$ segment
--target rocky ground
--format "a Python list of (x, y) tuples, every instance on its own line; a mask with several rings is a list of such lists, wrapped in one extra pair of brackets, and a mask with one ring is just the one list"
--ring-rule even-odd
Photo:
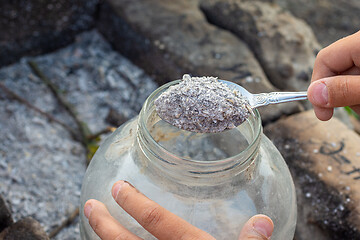
[[(0, 28), (6, 34), (0, 34), (0, 192), (5, 201), (0, 201), (0, 238), (13, 236), (23, 225), (27, 229), (42, 229), (42, 234), (34, 235), (33, 239), (46, 239), (49, 235), (55, 239), (79, 239), (77, 212), (82, 177), (86, 169), (88, 158), (102, 141), (91, 136), (100, 132), (109, 132), (109, 127), (115, 127), (137, 114), (146, 98), (158, 85), (179, 78), (185, 73), (196, 75), (211, 75), (236, 82), (253, 92), (284, 90), (305, 90), (309, 82), (316, 54), (322, 47), (358, 29), (360, 4), (357, 0), (345, 1), (327, 0), (322, 1), (268, 0), (257, 1), (241, 0), (206, 1), (196, 0), (173, 1), (157, 0), (117, 0), (93, 1), (75, 0), (71, 4), (67, 1), (21, 1), (13, 3), (0, 2)], [(336, 120), (322, 124), (313, 117), (309, 104), (291, 103), (262, 108), (261, 113), (266, 133), (284, 155), (294, 178), (299, 206), (296, 239), (360, 239), (360, 184), (360, 158), (358, 122), (339, 110), (342, 122)], [(83, 139), (92, 139), (89, 143)]]
[[(67, 102), (74, 106), (80, 120), (86, 123), (92, 133), (96, 133), (111, 125), (106, 119), (111, 111), (121, 112), (125, 120), (137, 114), (146, 98), (156, 87), (156, 83), (141, 70), (112, 49), (96, 30), (77, 35), (76, 42), (65, 48), (49, 54), (31, 58), (24, 58), (18, 63), (0, 69), (0, 83), (23, 99), (71, 127), (76, 128), (74, 120), (54, 96), (47, 86), (33, 72), (29, 65), (29, 61), (35, 62), (44, 74), (49, 77), (64, 95)], [(49, 233), (62, 223), (79, 205), (80, 189), (83, 175), (86, 169), (86, 152), (80, 142), (74, 138), (68, 130), (58, 123), (50, 121), (47, 117), (28, 107), (16, 99), (1, 91), (0, 96), (0, 134), (2, 143), (0, 147), (0, 192), (9, 203), (15, 221), (30, 215), (44, 225), (45, 231)], [(79, 232), (77, 219), (72, 225), (58, 234), (56, 239), (78, 239)]]

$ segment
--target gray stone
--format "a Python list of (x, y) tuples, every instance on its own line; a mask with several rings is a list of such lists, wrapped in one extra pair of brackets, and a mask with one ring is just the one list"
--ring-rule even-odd
[[(188, 73), (194, 76), (214, 76), (238, 83), (254, 93), (272, 91), (276, 90), (269, 82), (264, 74), (262, 69), (252, 53), (245, 44), (229, 32), (216, 27), (208, 23), (198, 6), (198, 1), (186, 0), (182, 1), (146, 0), (106, 0), (100, 10), (100, 15), (97, 27), (116, 49), (126, 56), (152, 76), (161, 84), (181, 78), (183, 74)], [(289, 114), (300, 110), (298, 104), (290, 103), (262, 108), (260, 111), (264, 122), (269, 122), (284, 114)]]
[(317, 119), (312, 111), (308, 111), (285, 118), (265, 127), (265, 133), (274, 143), (284, 157), (290, 169), (295, 183), (298, 203), (298, 213), (297, 228), (295, 236), (296, 240), (321, 239), (360, 239), (360, 152), (359, 148), (360, 136), (335, 118), (327, 122), (322, 122)]
[(80, 234), (79, 225), (80, 217), (77, 217), (71, 225), (67, 227), (62, 230), (53, 238), (51, 239), (60, 240), (80, 240)]
[(356, 131), (359, 135), (360, 133), (360, 119), (359, 117), (351, 116), (350, 115), (350, 119), (351, 125), (353, 126), (355, 133)]
[(6, 229), (3, 231), (5, 232), (0, 235), (0, 240), (15, 240), (19, 239), (34, 240), (50, 240), (40, 223), (32, 218), (31, 217), (27, 217), (17, 222)]
[(3, 197), (0, 194), (0, 232), (4, 229), (11, 225), (13, 222), (10, 209), (8, 207)]
[(351, 122), (351, 117), (348, 112), (346, 112), (344, 108), (340, 107), (342, 108), (335, 108), (334, 110), (333, 117), (337, 118), (338, 119), (343, 123), (349, 128), (352, 130), (355, 130), (355, 127), (352, 121)]
[(284, 90), (306, 90), (311, 80), (312, 69), (315, 59), (317, 53), (321, 47), (313, 33), (311, 28), (302, 20), (296, 18), (288, 12), (276, 5), (259, 1), (241, 1), (227, 0), (223, 1), (215, 0), (206, 0), (201, 2), (201, 8), (206, 15), (209, 21), (236, 34), (241, 39), (243, 39), (252, 50), (263, 68), (270, 81), (278, 88)]
[(112, 126), (119, 126), (124, 123), (128, 120), (129, 120), (129, 118), (124, 116), (120, 111), (114, 109), (110, 109), (108, 114), (105, 120), (106, 120), (107, 124), (108, 123)]
[(12, 63), (16, 61), (21, 57), (25, 55), (33, 55), (48, 52), (71, 43), (74, 39), (76, 34), (93, 26), (94, 22), (94, 17), (99, 0), (76, 0), (72, 1), (60, 0), (47, 0), (49, 1), (35, 0), (30, 1), (24, 0), (18, 1), (0, 1), (0, 27), (2, 34), (0, 34), (0, 66)]
[[(74, 140), (65, 128), (13, 99), (0, 90), (0, 158), (0, 193), (12, 204), (13, 217), (15, 221), (30, 215), (44, 226), (45, 231), (49, 233), (63, 222), (66, 218), (79, 204), (79, 200), (82, 178), (86, 168), (86, 161), (85, 150), (79, 142)], [(59, 88), (65, 99), (73, 105), (81, 121), (85, 122), (93, 133), (99, 132), (108, 126), (106, 118), (111, 109), (118, 111), (126, 118), (132, 118), (137, 114), (148, 95), (157, 87), (153, 80), (142, 71), (112, 49), (96, 31), (82, 33), (77, 37), (75, 43), (65, 48), (53, 53), (33, 58), (24, 58), (18, 63), (0, 69), (0, 82), (38, 108), (70, 126), (75, 127), (74, 121), (55, 98), (51, 92), (39, 78), (34, 75), (27, 64), (28, 59), (36, 62), (45, 75)], [(79, 239), (78, 230), (78, 223), (75, 222), (60, 233), (56, 239)]]
[(341, 38), (354, 33), (359, 30), (360, 18), (359, 12), (360, 12), (360, 0), (323, 0), (319, 1), (309, 0), (263, 0), (266, 1), (270, 1), (279, 5), (284, 8), (289, 10), (293, 15), (306, 21), (313, 29), (315, 34), (322, 45), (326, 46)]

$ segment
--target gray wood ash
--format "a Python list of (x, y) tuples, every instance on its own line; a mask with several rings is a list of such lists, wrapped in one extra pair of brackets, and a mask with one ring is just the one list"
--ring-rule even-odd
[(214, 77), (191, 77), (185, 73), (182, 81), (178, 84), (170, 87), (164, 92), (154, 101), (157, 113), (163, 120), (181, 129), (196, 132), (219, 132), (236, 127), (245, 121), (249, 115), (248, 105), (246, 100), (242, 97), (240, 93), (231, 89), (225, 84), (219, 81)]

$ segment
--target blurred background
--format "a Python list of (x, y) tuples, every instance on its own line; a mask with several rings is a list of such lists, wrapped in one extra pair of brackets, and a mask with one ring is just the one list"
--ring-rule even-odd
[[(180, 1), (158, 0), (18, 0), (10, 1), (2, 0), (0, 6), (0, 239), (79, 239), (78, 220), (78, 209), (82, 178), (92, 156), (105, 137), (124, 122), (138, 114), (147, 96), (160, 85), (180, 78), (186, 73), (196, 76), (215, 76), (238, 83), (255, 93), (283, 90), (288, 91), (306, 90), (310, 82), (315, 57), (319, 50), (337, 40), (358, 31), (360, 24), (360, 0), (184, 0)], [(266, 134), (272, 139), (284, 156), (293, 175), (298, 194), (299, 216), (295, 239), (360, 239), (360, 178), (359, 119), (350, 110), (338, 109), (336, 113), (338, 120), (328, 127), (337, 130), (346, 125), (345, 137), (334, 136), (329, 143), (329, 135), (319, 134), (320, 143), (304, 153), (299, 147), (311, 143), (311, 136), (286, 131), (288, 141), (281, 141), (285, 130), (275, 133), (276, 124), (283, 127), (283, 120), (293, 122), (311, 110), (311, 105), (305, 102), (283, 104), (264, 108), (260, 110)], [(333, 156), (316, 166), (320, 154)], [(306, 166), (293, 160), (306, 161)]]

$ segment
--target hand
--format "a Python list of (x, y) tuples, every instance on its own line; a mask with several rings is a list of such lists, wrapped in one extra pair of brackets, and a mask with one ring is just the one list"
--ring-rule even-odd
[(356, 33), (340, 40), (321, 50), (317, 56), (314, 66), (312, 78), (312, 82), (308, 89), (308, 97), (314, 107), (315, 114), (319, 119), (324, 121), (328, 120), (333, 116), (333, 107), (339, 107), (350, 106), (356, 113), (360, 114), (360, 31)]
[[(207, 240), (214, 239), (211, 235), (195, 227), (179, 217), (165, 209), (142, 194), (130, 184), (124, 181), (119, 181), (112, 187), (112, 194), (117, 203), (141, 225), (149, 232), (157, 238), (166, 240), (175, 239), (202, 239)], [(139, 240), (141, 238), (132, 233), (124, 227), (116, 220), (111, 216), (104, 204), (96, 200), (92, 199), (87, 201), (84, 207), (84, 214), (89, 220), (91, 226), (99, 237), (104, 240), (119, 240), (123, 239), (132, 240)], [(264, 215), (256, 215), (249, 220), (242, 229), (239, 240), (255, 239), (269, 239), (273, 231), (273, 223), (270, 218)]]

